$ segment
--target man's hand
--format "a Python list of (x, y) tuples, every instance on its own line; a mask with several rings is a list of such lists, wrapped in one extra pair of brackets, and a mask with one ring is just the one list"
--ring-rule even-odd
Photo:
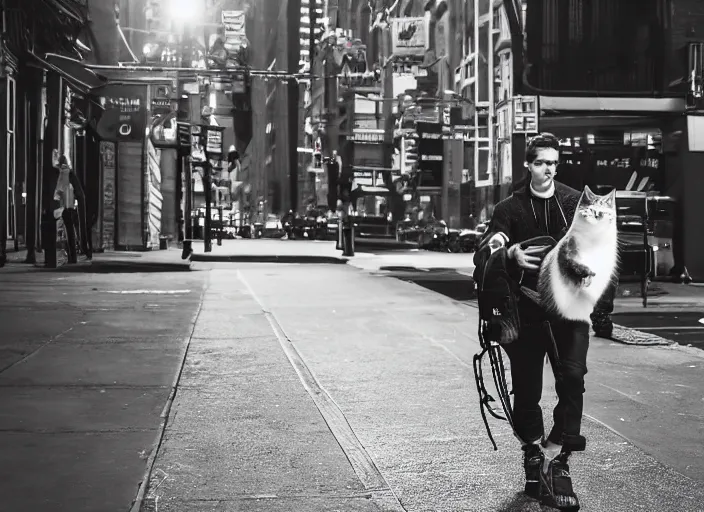
[(524, 250), (520, 246), (519, 244), (514, 244), (509, 250), (509, 257), (513, 258), (521, 268), (532, 270), (538, 270), (541, 262), (546, 252), (547, 246), (539, 246), (529, 247)]

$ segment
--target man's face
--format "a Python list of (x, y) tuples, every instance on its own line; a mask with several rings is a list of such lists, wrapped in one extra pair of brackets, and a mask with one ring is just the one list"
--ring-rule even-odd
[(559, 159), (559, 152), (552, 148), (538, 148), (536, 158), (533, 162), (528, 164), (531, 175), (531, 181), (535, 189), (545, 189), (551, 185), (556, 175), (556, 169)]

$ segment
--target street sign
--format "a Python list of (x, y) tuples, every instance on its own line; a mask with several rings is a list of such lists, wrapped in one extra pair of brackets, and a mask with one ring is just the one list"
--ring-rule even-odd
[(384, 142), (384, 138), (385, 130), (381, 129), (368, 129), (361, 128), (357, 129), (353, 129), (353, 135), (346, 135), (346, 140), (353, 141), (357, 143), (368, 144), (380, 144)]
[(538, 100), (537, 96), (521, 96), (513, 98), (513, 133), (538, 133), (539, 114), (538, 107)]
[(208, 125), (210, 126), (204, 126), (205, 140), (205, 150), (208, 155), (222, 155), (224, 150), (223, 145), (223, 137), (224, 127)]
[(171, 110), (171, 98), (152, 98), (151, 109), (152, 114), (168, 114)]

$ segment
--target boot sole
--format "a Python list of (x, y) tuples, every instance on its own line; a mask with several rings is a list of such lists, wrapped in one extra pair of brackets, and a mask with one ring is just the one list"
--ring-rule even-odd
[(540, 504), (546, 506), (562, 511), (573, 512), (580, 510), (580, 504), (569, 506), (561, 506), (557, 504), (554, 500), (553, 496), (549, 494), (545, 495), (545, 494), (540, 497)]
[(540, 481), (536, 481), (534, 482), (526, 482), (524, 490), (524, 493), (529, 497), (537, 500), (540, 499), (541, 494)]
[(566, 506), (564, 505), (558, 505), (555, 500), (554, 495), (550, 492), (546, 482), (545, 481), (543, 473), (541, 471), (540, 478), (540, 492), (539, 490), (540, 497), (538, 498), (541, 504), (561, 511), (572, 512), (577, 512), (580, 508), (580, 504)]

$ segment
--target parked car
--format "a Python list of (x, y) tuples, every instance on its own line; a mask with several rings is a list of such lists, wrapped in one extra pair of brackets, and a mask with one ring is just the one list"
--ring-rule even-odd
[(282, 220), (277, 216), (269, 214), (261, 229), (261, 238), (279, 238), (283, 237), (285, 233), (283, 227)]
[(469, 253), (475, 252), (488, 227), (486, 223), (480, 223), (473, 229), (463, 229), (460, 233), (460, 242), (461, 251)]

